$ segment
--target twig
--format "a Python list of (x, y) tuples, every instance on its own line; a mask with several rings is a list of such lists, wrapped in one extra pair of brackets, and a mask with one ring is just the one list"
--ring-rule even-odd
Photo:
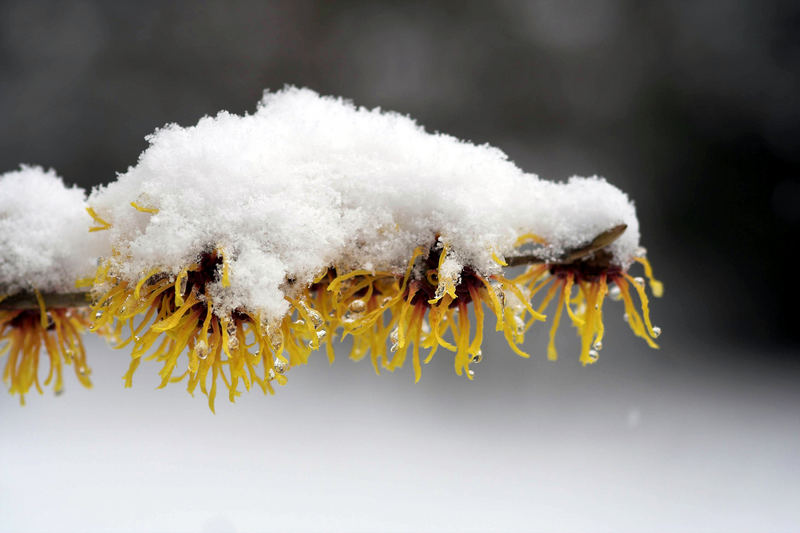
[[(42, 293), (46, 308), (66, 308), (87, 306), (90, 304), (88, 292), (74, 292), (72, 293)], [(7, 297), (0, 302), (0, 310), (15, 310), (38, 309), (39, 304), (35, 294), (28, 292), (22, 292)]]
[(598, 235), (588, 244), (572, 250), (568, 250), (561, 258), (553, 261), (548, 261), (535, 254), (527, 254), (507, 257), (505, 261), (509, 267), (518, 266), (525, 264), (547, 263), (550, 264), (567, 264), (572, 263), (593, 253), (609, 245), (619, 238), (627, 228), (627, 224), (620, 224)]
[[(620, 224), (596, 236), (589, 244), (566, 252), (560, 259), (553, 261), (547, 261), (536, 255), (530, 254), (507, 257), (506, 262), (509, 267), (531, 264), (543, 263), (554, 264), (569, 264), (585, 257), (611, 244), (623, 234), (627, 227), (625, 224)], [(64, 308), (85, 307), (90, 305), (89, 292), (73, 292), (71, 293), (42, 293), (46, 308)], [(21, 310), (38, 309), (39, 304), (35, 294), (28, 292), (21, 292), (0, 300), (0, 310)]]

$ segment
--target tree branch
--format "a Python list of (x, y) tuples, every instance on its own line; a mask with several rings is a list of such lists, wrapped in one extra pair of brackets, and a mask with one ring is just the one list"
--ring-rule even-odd
[[(534, 254), (529, 254), (507, 257), (506, 262), (509, 267), (531, 264), (543, 263), (554, 264), (569, 264), (586, 257), (595, 252), (611, 244), (623, 234), (627, 227), (625, 224), (620, 224), (598, 235), (588, 244), (572, 250), (568, 250), (561, 258), (555, 261), (546, 261)], [(73, 292), (71, 293), (42, 293), (46, 308), (69, 308), (90, 306), (89, 292)], [(39, 304), (35, 294), (31, 292), (22, 292), (8, 297), (0, 301), (0, 310), (34, 310), (39, 308)]]
[[(74, 292), (70, 293), (41, 293), (45, 303), (46, 308), (63, 308), (88, 306), (90, 304), (88, 292)], [(22, 292), (7, 297), (0, 302), (0, 310), (15, 310), (38, 309), (39, 305), (36, 295), (31, 292)]]
[(549, 264), (570, 264), (591, 254), (611, 244), (621, 236), (627, 228), (627, 224), (620, 224), (598, 235), (588, 244), (572, 250), (567, 250), (565, 254), (560, 258), (554, 261), (547, 261), (534, 254), (529, 254), (507, 257), (506, 262), (508, 267), (518, 266), (526, 264), (548, 263)]

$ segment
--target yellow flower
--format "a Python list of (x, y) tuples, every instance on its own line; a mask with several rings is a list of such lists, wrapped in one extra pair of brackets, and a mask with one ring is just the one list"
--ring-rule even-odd
[(41, 295), (36, 290), (36, 295), (40, 306), (39, 310), (0, 310), (0, 356), (6, 355), (7, 359), (3, 371), (3, 379), (12, 394), (18, 394), (23, 405), (25, 396), (34, 385), (39, 394), (43, 392), (39, 377), (39, 364), (43, 349), (49, 360), (49, 372), (43, 384), (48, 387), (52, 382), (53, 389), (57, 394), (63, 390), (63, 365), (72, 365), (79, 382), (87, 388), (92, 387), (89, 378), (90, 370), (86, 362), (86, 355), (80, 334), (89, 326), (88, 316), (85, 310), (66, 308), (54, 308), (46, 309)]
[[(453, 352), (455, 373), (474, 379), (470, 365), (481, 361), (485, 306), (496, 319), (495, 331), (502, 332), (512, 350), (524, 358), (530, 356), (519, 347), (534, 322), (546, 320), (545, 312), (555, 299), (547, 356), (556, 360), (555, 336), (565, 309), (581, 339), (580, 361), (585, 365), (596, 361), (604, 337), (603, 306), (607, 294), (619, 292), (631, 330), (653, 347), (660, 330), (652, 326), (643, 279), (633, 277), (612, 262), (612, 255), (603, 248), (626, 229), (619, 225), (561, 262), (533, 265), (511, 280), (499, 274), (484, 276), (468, 265), (456, 271), (446, 263), (453, 250), (438, 238), (430, 248), (417, 247), (401, 275), (394, 271), (342, 270), (334, 265), (324, 271), (308, 287), (289, 287), (290, 311), (278, 320), (268, 320), (256, 310), (237, 308), (227, 313), (215, 307), (209, 289), (212, 284), (230, 285), (229, 262), (222, 247), (210, 247), (174, 276), (167, 267), (155, 267), (132, 284), (114, 271), (114, 265), (125, 263), (118, 255), (103, 262), (91, 282), (94, 292), (92, 332), (107, 330), (110, 338), (128, 337), (116, 343), (117, 348), (132, 346), (132, 361), (124, 379), (128, 387), (142, 359), (161, 361), (161, 386), (185, 380), (190, 394), (199, 387), (213, 409), (219, 379), (226, 385), (231, 402), (240, 394), (240, 382), (248, 391), (255, 383), (266, 393), (274, 393), (273, 383), (286, 384), (286, 372), (295, 365), (306, 364), (311, 353), (324, 345), (330, 362), (334, 361), (333, 335), (354, 339), (350, 359), (360, 360), (369, 355), (376, 372), (401, 368), (410, 355), (416, 381), (420, 380), (422, 363), (428, 363), (440, 348)], [(660, 297), (661, 283), (652, 278), (652, 269), (644, 257), (637, 257), (650, 280), (653, 293)], [(518, 240), (518, 247), (529, 241), (546, 244), (542, 238), (527, 233)], [(111, 226), (92, 212), (100, 230)], [(634, 302), (631, 285), (639, 298), (641, 314)], [(504, 266), (508, 263), (491, 252), (495, 261)], [(178, 363), (185, 352), (188, 361)]]
[[(286, 384), (285, 372), (293, 366), (306, 363), (311, 352), (318, 348), (320, 339), (325, 333), (318, 313), (301, 302), (291, 301), (293, 312), (274, 323), (263, 319), (249, 310), (238, 309), (224, 316), (218, 316), (207, 288), (211, 282), (221, 281), (223, 286), (228, 285), (228, 269), (224, 254), (220, 248), (203, 252), (198, 262), (186, 266), (178, 276), (172, 277), (157, 267), (132, 284), (115, 276), (109, 260), (100, 267), (93, 281), (95, 287), (109, 287), (97, 294), (91, 310), (96, 314), (92, 331), (105, 327), (113, 328), (112, 337), (121, 338), (127, 328), (127, 337), (116, 344), (115, 348), (132, 347), (130, 367), (124, 377), (126, 386), (131, 387), (134, 373), (143, 359), (162, 361), (160, 389), (171, 382), (186, 380), (188, 392), (193, 393), (197, 387), (208, 397), (209, 405), (213, 412), (218, 380), (222, 380), (228, 389), (231, 402), (240, 394), (239, 382), (248, 390), (255, 384), (266, 393), (274, 393), (273, 383)], [(183, 368), (178, 368), (179, 357), (185, 352), (189, 359)]]

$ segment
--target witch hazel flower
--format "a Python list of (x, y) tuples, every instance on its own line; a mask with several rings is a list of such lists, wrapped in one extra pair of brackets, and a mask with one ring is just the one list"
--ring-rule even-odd
[[(231, 399), (253, 385), (272, 393), (274, 384), (285, 384), (288, 369), (306, 363), (313, 350), (324, 349), (332, 362), (334, 337), (352, 337), (351, 359), (369, 358), (377, 371), (401, 368), (409, 358), (417, 380), (423, 364), (440, 352), (452, 352), (455, 372), (473, 379), (473, 365), (482, 359), (481, 345), (488, 315), (516, 353), (528, 357), (521, 347), (526, 333), (538, 322), (551, 321), (548, 358), (556, 359), (555, 333), (565, 314), (577, 329), (581, 340), (580, 360), (586, 365), (596, 360), (603, 343), (603, 307), (607, 296), (621, 298), (632, 331), (653, 346), (660, 331), (651, 324), (644, 280), (627, 274), (633, 263), (641, 263), (654, 295), (662, 293), (639, 244), (639, 226), (633, 205), (624, 193), (599, 177), (573, 178), (563, 183), (545, 181), (518, 168), (498, 149), (426, 131), (408, 117), (378, 109), (368, 110), (338, 98), (323, 97), (310, 90), (290, 87), (264, 96), (254, 113), (240, 116), (222, 112), (190, 127), (166, 126), (147, 137), (150, 144), (137, 163), (109, 185), (95, 189), (87, 202), (96, 232), (105, 234), (109, 245), (92, 280), (94, 331), (109, 327), (133, 353), (127, 384), (143, 358), (161, 361), (162, 386), (178, 380), (207, 394), (212, 410), (218, 383), (224, 383)], [(528, 265), (522, 274), (507, 278), (507, 266)]]
[[(80, 305), (89, 295), (76, 287), (76, 280), (92, 275), (96, 266), (96, 260), (104, 245), (104, 239), (87, 233), (86, 194), (81, 188), (68, 188), (54, 171), (35, 166), (23, 166), (19, 169), (0, 175), (0, 302), (0, 356), (5, 357), (3, 380), (12, 394), (17, 394), (24, 404), (24, 396), (33, 388), (42, 393), (42, 385), (51, 385), (56, 393), (62, 392), (64, 366), (72, 366), (78, 381), (88, 388), (91, 384), (81, 334), (90, 325), (88, 310)], [(49, 359), (49, 370), (42, 384), (39, 374), (39, 365), (42, 353)]]

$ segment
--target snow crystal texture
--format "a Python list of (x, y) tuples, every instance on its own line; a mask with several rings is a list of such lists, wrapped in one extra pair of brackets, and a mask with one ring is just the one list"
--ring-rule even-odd
[(102, 249), (103, 237), (88, 232), (91, 220), (86, 212), (85, 191), (76, 187), (67, 187), (54, 170), (45, 170), (40, 167), (22, 165), (20, 169), (0, 175), (0, 294), (12, 294), (34, 288), (43, 292), (76, 292), (75, 280), (94, 274), (97, 257)]
[[(548, 182), (519, 169), (499, 149), (486, 145), (475, 145), (447, 135), (429, 133), (409, 117), (378, 109), (368, 110), (339, 98), (323, 97), (309, 89), (290, 88), (266, 94), (253, 114), (239, 116), (224, 112), (202, 119), (193, 127), (168, 125), (147, 137), (150, 144), (137, 163), (110, 185), (94, 190), (88, 203), (113, 226), (108, 230), (119, 261), (113, 267), (121, 278), (134, 282), (155, 268), (174, 274), (196, 260), (201, 251), (222, 247), (230, 261), (230, 287), (212, 287), (215, 304), (225, 311), (240, 306), (280, 317), (288, 308), (284, 298), (295, 287), (310, 284), (325, 268), (403, 271), (416, 246), (430, 247), (438, 237), (454, 252), (446, 267), (456, 273), (467, 263), (484, 275), (500, 271), (491, 254), (510, 255), (519, 236), (531, 232), (548, 240), (550, 254), (586, 244), (599, 233), (624, 222), (629, 229), (610, 247), (617, 263), (626, 267), (638, 247), (639, 231), (634, 207), (623, 192), (599, 178), (573, 178), (565, 183)], [(131, 207), (131, 202), (158, 213), (144, 213)]]

